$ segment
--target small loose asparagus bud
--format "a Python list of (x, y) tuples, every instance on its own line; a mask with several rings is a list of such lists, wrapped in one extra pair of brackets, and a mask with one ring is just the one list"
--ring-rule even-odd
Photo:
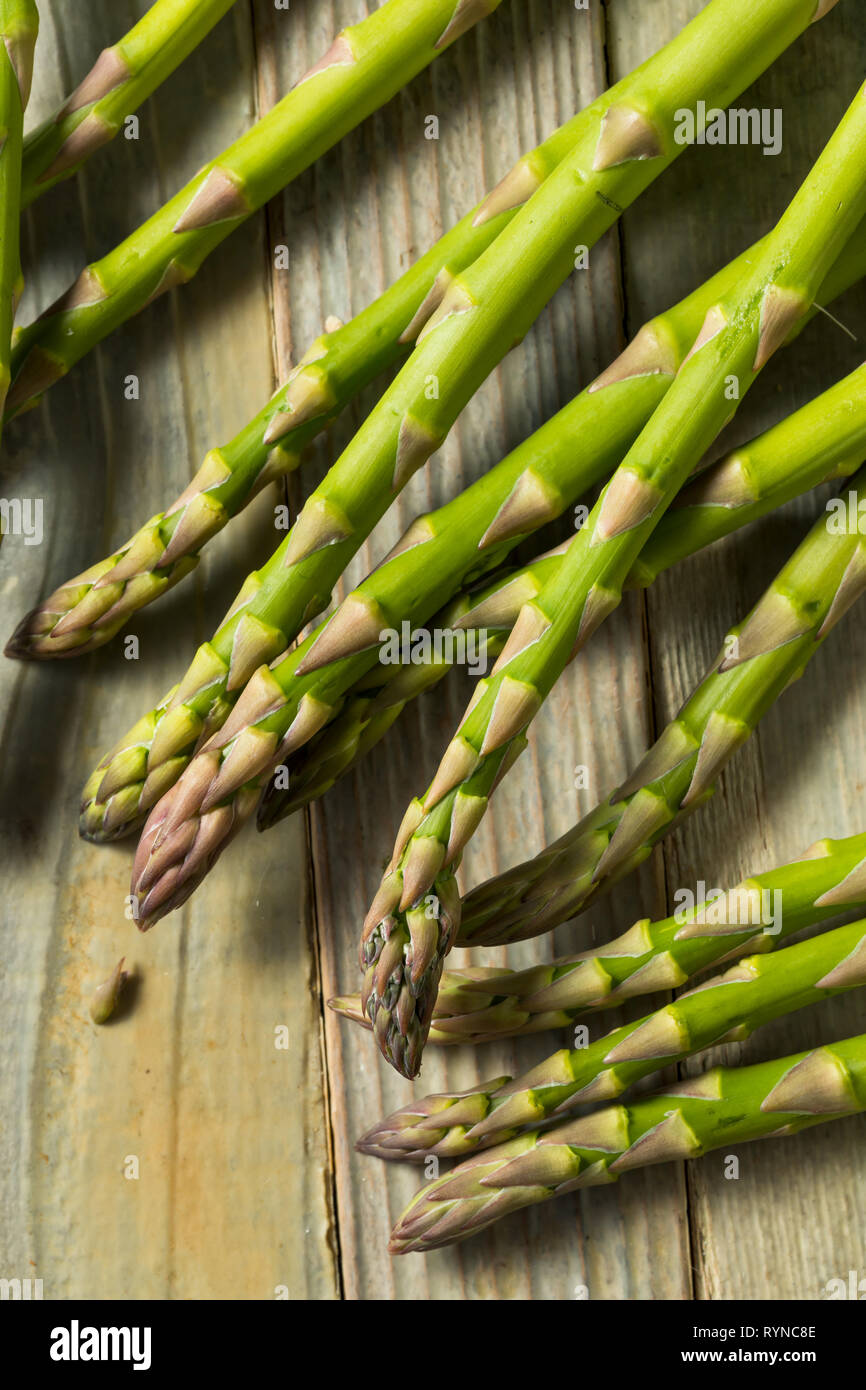
[(130, 974), (123, 969), (125, 957), (120, 960), (107, 980), (100, 984), (94, 992), (90, 1003), (90, 1014), (94, 1023), (101, 1025), (106, 1023), (114, 1013), (124, 986)]

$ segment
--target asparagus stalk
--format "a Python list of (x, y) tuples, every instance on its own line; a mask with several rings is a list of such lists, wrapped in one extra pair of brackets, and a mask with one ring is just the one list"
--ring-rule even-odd
[(328, 51), (269, 113), (213, 160), (129, 238), (83, 271), (73, 285), (38, 319), (21, 332), (14, 350), (7, 413), (13, 415), (28, 407), (100, 341), (159, 294), (190, 279), (211, 251), (263, 204), (433, 61), (451, 42), (498, 6), (501, 0), (389, 0), (360, 23), (341, 31)]
[[(758, 438), (734, 450), (684, 487), (650, 538), (627, 577), (626, 587), (647, 586), (661, 571), (828, 479), (849, 476), (866, 456), (866, 364)], [(322, 794), (355, 765), (385, 734), (406, 704), (445, 676), (451, 667), (446, 659), (426, 665), (376, 666), (355, 685), (352, 696), (338, 716), (287, 762), (288, 787), (272, 777), (258, 809), (258, 828), (265, 829)], [(434, 629), (465, 628), (495, 629), (496, 641), (486, 643), (486, 653), (496, 656), (501, 650), (503, 634), (512, 627), (524, 602), (536, 597), (562, 551), (545, 559), (543, 571), (537, 562), (520, 572), (501, 578), (478, 595), (465, 595), (430, 624)]]
[(866, 921), (860, 920), (771, 954), (746, 957), (723, 973), (679, 996), (675, 1001), (580, 1048), (560, 1050), (517, 1079), (480, 1084), (456, 1095), (434, 1095), (410, 1103), (376, 1125), (357, 1143), (360, 1151), (384, 1158), (423, 1162), (430, 1154), (451, 1159), (510, 1140), (524, 1126), (535, 1125), (583, 1103), (612, 1100), (633, 1083), (658, 1070), (723, 1041), (741, 1041), (766, 1022), (866, 982)]
[(19, 224), (20, 219), (23, 116), (29, 96), (35, 44), (38, 30), (38, 14), (33, 0), (0, 0), (0, 418), (9, 387), (11, 341), (15, 310), (20, 287)]
[(102, 51), (91, 70), (55, 114), (25, 137), (22, 167), (22, 207), (26, 207), (51, 186), (73, 175), (93, 152), (112, 140), (122, 128), (125, 118), (137, 109), (198, 45), (231, 6), (235, 0), (157, 0), (137, 24), (113, 46)]
[[(566, 1026), (585, 1013), (619, 1006), (625, 999), (678, 987), (706, 968), (749, 949), (770, 951), (782, 940), (853, 907), (866, 908), (866, 833), (839, 840), (820, 839), (796, 861), (742, 880), (719, 896), (656, 922), (641, 918), (615, 940), (574, 955), (521, 971), (475, 967), (443, 972), (428, 1042), (440, 1044), (479, 1043), (506, 1036), (520, 1036)], [(332, 1009), (357, 1022), (367, 1023), (358, 996), (330, 1001)]]
[(866, 87), (864, 83), (811, 172), (740, 283), (709, 310), (698, 338), (665, 398), (614, 474), (555, 574), (535, 600), (525, 605), (490, 678), (480, 683), (425, 795), (411, 803), (399, 830), (393, 854), (363, 925), (359, 960), (365, 975), (362, 997), (379, 1048), (396, 1069), (410, 1077), (417, 1074), (445, 958), (458, 932), (460, 903), (454, 874), (462, 852), (481, 820), (493, 790), (525, 746), (527, 728), (566, 665), (620, 601), (624, 582), (656, 524), (704, 453), (733, 414), (763, 366), (813, 302), (822, 279), (866, 210), (866, 174), (861, 156), (866, 140)]
[[(6, 655), (29, 660), (81, 655), (109, 641), (135, 612), (175, 585), (198, 563), (200, 549), (266, 485), (295, 468), (304, 449), (374, 377), (406, 357), (419, 331), (445, 293), (446, 286), (488, 246), (520, 205), (562, 159), (579, 133), (582, 117), (578, 114), (518, 162), (492, 192), (374, 302), (352, 319), (317, 338), (270, 400), (230, 442), (208, 453), (194, 478), (167, 510), (150, 518), (131, 538), (111, 555), (60, 586), (21, 621), (6, 649)], [(853, 240), (844, 258), (854, 275), (866, 259)]]
[[(423, 463), (480, 380), (570, 267), (574, 237), (591, 243), (624, 205), (680, 150), (609, 164), (632, 147), (614, 137), (623, 116), (636, 103), (653, 111), (660, 130), (686, 100), (703, 101), (708, 90), (727, 96), (733, 51), (721, 41), (733, 0), (716, 0), (668, 47), (586, 110), (571, 151), (464, 276), (455, 277), (409, 362), (300, 514), (294, 528), (263, 571), (250, 576), (216, 637), (201, 649), (179, 687), (137, 724), (93, 774), (85, 789), (81, 828), (85, 838), (106, 839), (125, 834), (180, 776), (194, 747), (221, 727), (251, 672), (283, 651), (302, 624), (323, 608), (335, 579), (411, 473)], [(277, 732), (275, 764), (309, 737), (331, 716), (326, 696), (312, 698), (292, 678), (305, 654), (302, 650), (257, 676), (243, 717), (256, 724), (279, 700), (280, 712), (240, 747), (256, 747), (261, 763), (238, 757), (233, 774), (247, 769), (249, 781), (265, 768), (264, 751)], [(507, 468), (489, 485), (498, 507), (476, 537), (484, 547), (537, 525), (556, 511), (557, 495), (529, 469), (520, 477), (520, 451), (510, 456), (514, 494), (496, 495)], [(781, 31), (806, 21), (802, 6), (763, 0), (736, 29), (737, 81), (741, 82), (784, 41)], [(646, 339), (625, 370), (624, 396), (642, 395), (647, 404), (637, 419), (637, 428), (660, 396), (654, 375), (676, 370), (678, 338), (661, 347)], [(370, 648), (373, 613), (362, 614), (352, 596), (330, 623), (329, 635), (310, 660), (319, 666), (342, 654)], [(465, 573), (455, 569), (450, 584), (425, 590), (424, 608), (411, 619), (424, 620), (459, 587)], [(234, 830), (258, 797), (240, 790), (222, 824)], [(602, 434), (631, 441), (635, 417), (605, 420)], [(430, 538), (424, 525), (403, 540), (404, 550)], [(340, 698), (373, 658), (367, 656), (341, 690)], [(191, 892), (195, 860), (187, 860), (183, 874)], [(470, 313), (452, 312), (464, 299), (475, 306)], [(234, 753), (242, 727), (239, 715), (231, 740)], [(427, 549), (419, 566), (425, 576), (432, 562)], [(401, 588), (399, 612), (406, 617), (406, 587)], [(439, 398), (429, 399), (433, 378), (439, 383)], [(292, 699), (284, 699), (277, 686), (291, 688)], [(479, 505), (484, 491), (474, 493), (472, 506)]]
[(577, 1189), (616, 1181), (622, 1172), (659, 1162), (696, 1158), (712, 1150), (758, 1139), (786, 1136), (831, 1119), (862, 1112), (866, 1107), (866, 1034), (829, 1045), (743, 1068), (716, 1068), (627, 1105), (611, 1106), (543, 1131), (533, 1131), (495, 1149), (474, 1156), (418, 1192), (397, 1223), (388, 1248), (392, 1254), (427, 1251), (452, 1244), (478, 1232), (509, 1213)]
[[(800, 675), (820, 644), (866, 586), (866, 546), (856, 530), (836, 535), (822, 514), (743, 623), (731, 630), (715, 663), (625, 782), (543, 854), (478, 887), (465, 898), (460, 944), (488, 945), (530, 938), (546, 932), (588, 906), (600, 894), (646, 859), (655, 843), (693, 809), (712, 795), (716, 780), (729, 759), (788, 685)], [(866, 471), (863, 467), (851, 481), (850, 496), (858, 505), (866, 500)]]

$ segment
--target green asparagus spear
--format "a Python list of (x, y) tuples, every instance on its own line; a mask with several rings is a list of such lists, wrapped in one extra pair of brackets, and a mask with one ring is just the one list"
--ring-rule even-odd
[(762, 1024), (847, 989), (866, 984), (866, 921), (860, 920), (769, 955), (761, 954), (745, 958), (718, 976), (689, 990), (662, 1008), (576, 1049), (561, 1049), (522, 1076), (499, 1084), (482, 1083), (457, 1095), (434, 1095), (412, 1102), (377, 1124), (358, 1143), (358, 1150), (385, 1158), (423, 1162), (430, 1154), (451, 1159), (510, 1140), (522, 1127), (537, 1124), (583, 1103), (612, 1100), (634, 1082), (670, 1064), (723, 1041), (743, 1040)]
[[(702, 472), (681, 491), (647, 543), (626, 580), (626, 587), (647, 586), (661, 571), (828, 479), (849, 476), (866, 457), (866, 364), (783, 421)], [(288, 786), (283, 788), (284, 776), (271, 779), (258, 809), (258, 828), (264, 829), (324, 793), (384, 736), (407, 702), (430, 688), (451, 669), (447, 659), (430, 664), (399, 667), (377, 665), (354, 685), (352, 696), (336, 718), (287, 762)], [(542, 571), (537, 563), (490, 584), (483, 593), (464, 596), (432, 622), (433, 629), (468, 628), (495, 629), (498, 644), (487, 643), (486, 651), (495, 658), (502, 647), (502, 634), (512, 627), (523, 604), (539, 594), (541, 575), (548, 576), (557, 557), (549, 558)]]
[(328, 51), (269, 113), (207, 165), (176, 195), (120, 245), (83, 271), (73, 285), (17, 339), (12, 360), (12, 384), (7, 402), (7, 415), (26, 409), (102, 339), (164, 291), (189, 280), (212, 250), (263, 204), (424, 69), (458, 36), (497, 7), (501, 0), (388, 0), (364, 20), (340, 33)]
[(480, 1231), (508, 1213), (583, 1187), (614, 1182), (622, 1172), (659, 1162), (696, 1158), (714, 1149), (763, 1138), (791, 1135), (802, 1129), (866, 1110), (866, 1034), (813, 1050), (743, 1068), (715, 1068), (696, 1078), (676, 1082), (661, 1092), (626, 1105), (611, 1106), (547, 1130), (531, 1132), (497, 1148), (476, 1155), (424, 1188), (414, 1197), (396, 1225), (389, 1246), (390, 1254), (428, 1251), (454, 1243)]
[(393, 853), (362, 930), (360, 958), (365, 975), (362, 996), (378, 1047), (397, 1070), (410, 1077), (417, 1074), (445, 958), (458, 933), (460, 904), (454, 872), (463, 850), (485, 812), (493, 790), (525, 746), (527, 728), (567, 664), (619, 602), (627, 575), (659, 520), (698, 461), (733, 414), (765, 363), (811, 306), (823, 278), (866, 210), (866, 89), (863, 85), (804, 183), (739, 284), (708, 311), (703, 326), (673, 385), (609, 482), (555, 574), (535, 600), (525, 605), (490, 678), (480, 683), (424, 797), (412, 802), (400, 827)]
[[(448, 284), (488, 247), (516, 210), (562, 159), (579, 135), (583, 117), (578, 114), (517, 163), (493, 191), (376, 300), (348, 323), (327, 330), (317, 338), (270, 400), (230, 442), (208, 453), (194, 478), (167, 510), (152, 517), (111, 555), (60, 586), (22, 620), (5, 651), (11, 657), (37, 659), (80, 655), (104, 644), (121, 629), (133, 613), (171, 588), (197, 564), (201, 548), (266, 485), (298, 466), (302, 450), (378, 375), (406, 357), (421, 327), (440, 302)], [(839, 264), (859, 278), (866, 254), (853, 240)]]
[(122, 127), (126, 116), (135, 111), (198, 45), (233, 4), (235, 0), (157, 0), (137, 24), (113, 46), (102, 51), (92, 69), (55, 114), (28, 134), (24, 142), (22, 173), (22, 208), (27, 206), (55, 183), (72, 176), (92, 153), (113, 139)]
[(14, 314), (20, 287), (19, 228), (20, 219), (23, 116), (29, 96), (35, 44), (38, 30), (38, 14), (33, 0), (0, 0), (0, 418), (10, 381), (10, 354)]
[[(524, 1035), (566, 1026), (584, 1013), (618, 1006), (626, 999), (680, 986), (702, 970), (749, 949), (770, 951), (783, 939), (853, 907), (866, 907), (866, 833), (840, 840), (820, 839), (799, 860), (742, 880), (720, 895), (656, 922), (642, 918), (616, 939), (572, 956), (521, 971), (475, 967), (443, 972), (428, 1042), (440, 1044), (478, 1043), (505, 1036)], [(366, 1024), (359, 995), (330, 1001), (336, 1012)]]

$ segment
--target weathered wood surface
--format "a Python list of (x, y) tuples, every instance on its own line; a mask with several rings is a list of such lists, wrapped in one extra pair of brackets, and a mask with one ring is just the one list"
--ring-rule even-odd
[[(209, 548), (197, 575), (134, 621), (141, 657), (125, 660), (122, 643), (49, 670), (3, 663), (2, 845), (5, 904), (0, 999), (8, 1045), (0, 1061), (0, 1274), (43, 1277), (48, 1297), (269, 1298), (279, 1286), (297, 1298), (575, 1299), (585, 1286), (591, 1298), (820, 1298), (827, 1279), (863, 1265), (863, 1119), (742, 1152), (739, 1181), (725, 1181), (720, 1160), (653, 1170), (519, 1216), (458, 1250), (392, 1262), (385, 1252), (388, 1230), (418, 1176), (353, 1154), (357, 1133), (408, 1094), (363, 1038), (322, 1009), (327, 995), (355, 987), (357, 929), (405, 802), (432, 769), (467, 697), (459, 677), (406, 713), (387, 741), (309, 815), (235, 845), (188, 907), (141, 940), (124, 914), (130, 851), (86, 847), (74, 834), (79, 785), (97, 757), (172, 681), (272, 541), (270, 494)], [(162, 300), (104, 345), (5, 436), (1, 495), (44, 497), (46, 536), (41, 547), (6, 538), (0, 568), (7, 629), (28, 602), (121, 540), (188, 478), (208, 446), (234, 434), (332, 312), (346, 319), (379, 292), (531, 145), (662, 43), (700, 7), (700, 0), (591, 0), (588, 12), (534, 0), (509, 1), (222, 247), (188, 287)], [(646, 315), (663, 308), (766, 229), (817, 152), (863, 72), (866, 43), (853, 1), (846, 0), (758, 83), (747, 104), (784, 108), (784, 151), (773, 160), (756, 149), (693, 149), (623, 220), (472, 402), (433, 467), (414, 478), (346, 578), (357, 581), (413, 517), (475, 477), (588, 381)], [(725, 628), (752, 603), (817, 509), (813, 497), (663, 578), (646, 598), (630, 597), (556, 690), (465, 860), (465, 882), (476, 882), (562, 834), (633, 762), (707, 665)], [(26, 215), (27, 318), (51, 299), (85, 261), (105, 251), (290, 85), (344, 24), (363, 16), (366, 0), (304, 0), (281, 12), (268, 0), (243, 0), (143, 111), (139, 142), (118, 141)], [(862, 830), (864, 626), (855, 612), (734, 763), (716, 800), (590, 915), (590, 930), (601, 939), (700, 878), (719, 883), (794, 855), (816, 836)], [(44, 1), (32, 118), (46, 114), (104, 45), (145, 9), (145, 0)], [(732, 439), (748, 437), (852, 368), (863, 351), (824, 318), (770, 367), (734, 425)], [(561, 1041), (546, 1037), (427, 1057), (421, 1093), (528, 1066)], [(863, 1028), (863, 1003), (851, 997), (778, 1024), (724, 1054), (749, 1060)], [(89, 991), (125, 953), (141, 980), (126, 1016), (100, 1031), (87, 1018)], [(294, 502), (322, 475), (376, 395), (370, 391), (313, 451), (290, 488)], [(524, 965), (587, 940), (586, 921), (486, 958)], [(837, 311), (863, 339), (866, 299), (861, 287)], [(272, 272), (274, 244), (290, 245), (292, 275)], [(123, 399), (127, 373), (141, 377), (141, 400)], [(439, 141), (423, 140), (426, 115), (440, 116)], [(277, 1026), (289, 1027), (290, 1049), (274, 1049)], [(576, 765), (587, 766), (588, 787), (574, 790)], [(128, 1155), (139, 1159), (139, 1179), (125, 1177)]]

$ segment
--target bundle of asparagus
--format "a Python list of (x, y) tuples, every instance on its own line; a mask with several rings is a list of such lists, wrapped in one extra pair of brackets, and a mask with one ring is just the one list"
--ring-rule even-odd
[[(506, 1036), (527, 1035), (568, 1025), (585, 1013), (615, 1007), (627, 999), (680, 986), (702, 970), (749, 949), (770, 951), (781, 940), (833, 917), (846, 908), (866, 907), (866, 833), (839, 840), (826, 839), (816, 842), (796, 861), (741, 880), (723, 893), (656, 922), (642, 918), (614, 940), (569, 957), (520, 971), (472, 966), (443, 973), (428, 1042), (440, 1044), (479, 1043)], [(336, 1011), (369, 1027), (357, 995), (330, 1001)]]
[(585, 1187), (616, 1181), (621, 1172), (653, 1163), (695, 1158), (712, 1150), (762, 1138), (787, 1136), (813, 1125), (866, 1110), (866, 1034), (828, 1046), (743, 1068), (717, 1068), (627, 1105), (611, 1106), (555, 1127), (529, 1133), (459, 1164), (454, 1170), (421, 1189), (396, 1224), (389, 1249), (392, 1254), (429, 1251), (475, 1234), (510, 1212)]
[[(537, 859), (481, 886), (466, 898), (461, 940), (463, 944), (491, 944), (537, 936), (577, 913), (650, 855), (652, 846), (682, 818), (710, 795), (720, 771), (778, 697), (801, 673), (827, 634), (866, 587), (866, 553), (864, 539), (855, 528), (839, 534), (828, 528), (825, 512), (742, 623), (730, 631), (713, 666), (626, 781)], [(866, 466), (853, 478), (851, 492), (857, 507), (866, 500)]]
[[(468, 578), (496, 564), (523, 537), (559, 515), (588, 488), (608, 476), (668, 388), (715, 297), (736, 283), (755, 252), (752, 247), (675, 307), (651, 320), (607, 372), (459, 497), (415, 521), (394, 551), (360, 587), (352, 592), (329, 621), (322, 668), (304, 678), (298, 653), (272, 662), (270, 675), (282, 688), (289, 714), (308, 693), (333, 708), (376, 662), (378, 631), (400, 621), (425, 622)], [(111, 841), (139, 828), (144, 815), (186, 767), (191, 753), (224, 719), (242, 689), (244, 676), (281, 643), (269, 629), (286, 627), (285, 608), (311, 573), (309, 561), (301, 573), (286, 565), (290, 536), (261, 571), (251, 574), (213, 638), (200, 649), (185, 679), (134, 725), (95, 769), (83, 792), (80, 830), (85, 839)], [(821, 285), (821, 301), (829, 302), (866, 273), (866, 239), (858, 228)], [(123, 621), (132, 588), (141, 593), (141, 580), (116, 582), (116, 572), (106, 571), (103, 594), (86, 590), (82, 608), (108, 603), (111, 623)], [(351, 450), (344, 469), (338, 464), (310, 500), (326, 511), (331, 489), (358, 491)], [(646, 343), (666, 342), (665, 370), (629, 373), (623, 364), (644, 355)], [(34, 629), (41, 626), (50, 600), (25, 621), (13, 642), (34, 652)], [(319, 552), (318, 561), (332, 583), (339, 565), (330, 545)], [(846, 407), (839, 399), (838, 422), (844, 440)], [(74, 605), (69, 614), (73, 630), (84, 616)], [(274, 644), (254, 647), (254, 634)], [(238, 653), (249, 653), (245, 668), (238, 665)], [(261, 721), (253, 712), (249, 725), (254, 731)], [(359, 633), (359, 615), (371, 615)], [(321, 634), (319, 630), (306, 642), (309, 649)]]
[[(484, 813), (493, 789), (525, 746), (528, 726), (561, 672), (619, 601), (624, 581), (653, 529), (700, 458), (736, 410), (758, 373), (812, 304), (822, 279), (866, 210), (866, 182), (860, 157), (866, 136), (866, 88), (864, 84), (801, 189), (739, 283), (708, 310), (704, 324), (667, 394), (615, 473), (557, 571), (535, 600), (525, 605), (489, 680), (481, 682), (425, 796), (412, 802), (401, 825), (390, 861), (364, 924), (359, 957), (365, 975), (362, 999), (381, 1052), (409, 1078), (418, 1072), (444, 960), (457, 935), (460, 913), (454, 869)], [(742, 728), (715, 724), (713, 752), (716, 761), (743, 737)], [(707, 756), (688, 798), (693, 801), (711, 775)], [(622, 840), (609, 853), (622, 856)]]
[[(793, 497), (825, 481), (849, 476), (866, 456), (866, 366), (862, 366), (833, 387), (758, 438), (726, 455), (683, 488), (647, 543), (625, 580), (625, 588), (646, 587), (664, 570), (781, 506)], [(323, 793), (355, 765), (384, 735), (408, 702), (441, 680), (451, 668), (446, 656), (410, 665), (376, 665), (355, 684), (352, 697), (338, 717), (288, 760), (288, 787), (273, 778), (263, 795), (258, 814), (259, 828), (267, 828)], [(485, 656), (497, 658), (523, 604), (536, 597), (557, 566), (563, 549), (518, 571), (507, 573), (477, 593), (463, 594), (429, 624), (433, 630), (476, 629), (485, 640)], [(844, 269), (852, 258), (844, 252), (835, 270)], [(578, 436), (567, 435), (574, 449), (571, 460), (577, 459)], [(853, 239), (860, 246), (866, 260), (866, 240)], [(436, 530), (435, 518), (427, 517), (424, 522)]]
[(423, 1162), (430, 1154), (450, 1159), (510, 1140), (523, 1126), (537, 1124), (583, 1103), (613, 1099), (633, 1083), (670, 1064), (723, 1041), (742, 1040), (762, 1024), (817, 1001), (831, 993), (866, 984), (866, 921), (861, 920), (772, 954), (745, 958), (722, 974), (680, 995), (674, 1002), (579, 1048), (559, 1050), (520, 1078), (498, 1078), (454, 1095), (434, 1095), (412, 1102), (376, 1125), (357, 1143), (360, 1151), (384, 1158)]
[[(714, 0), (671, 44), (586, 110), (576, 145), (469, 270), (451, 283), (441, 304), (425, 325), (413, 354), (324, 481), (308, 500), (272, 565), (286, 566), (278, 604), (261, 605), (257, 575), (231, 611), (239, 620), (231, 656), (205, 646), (168, 706), (148, 717), (117, 756), (119, 778), (88, 786), (84, 798), (115, 796), (120, 821), (139, 814), (142, 778), (150, 805), (162, 791), (145, 827), (133, 871), (132, 892), (144, 926), (184, 903), (257, 803), (261, 782), (273, 766), (313, 735), (336, 711), (327, 683), (312, 693), (317, 671), (337, 654), (365, 649), (377, 640), (380, 614), (349, 607), (322, 632), (276, 664), (273, 657), (310, 617), (324, 606), (330, 586), (404, 483), (434, 452), (470, 396), (572, 269), (575, 238), (590, 245), (683, 148), (673, 137), (678, 111), (697, 108), (711, 90), (723, 102), (767, 61), (768, 49), (791, 36), (797, 23), (812, 17), (812, 8), (760, 0), (731, 32), (729, 0)], [(845, 208), (812, 289), (816, 290), (863, 214), (850, 219)], [(211, 737), (177, 782), (186, 751), (204, 732)], [(155, 732), (161, 766), (151, 769), (144, 746)], [(235, 709), (234, 694), (252, 674)], [(795, 320), (790, 315), (779, 343)]]
[[(393, 549), (329, 617), (292, 643), (329, 605), (332, 587), (410, 477), (434, 455), (471, 397), (573, 270), (576, 245), (591, 247), (679, 155), (684, 114), (698, 132), (836, 0), (711, 0), (677, 37), (520, 160), (488, 196), (348, 325), (329, 321), (274, 396), (228, 444), (210, 451), (188, 487), (106, 558), (60, 586), (19, 623), (6, 654), (35, 660), (89, 653), (193, 569), (205, 544), (265, 486), (298, 465), (302, 451), (374, 377), (397, 365), (398, 373), (264, 566), (253, 572), (178, 684), (102, 760), (84, 788), (82, 837), (108, 842), (145, 825), (133, 864), (132, 899), (142, 929), (185, 902), (256, 807), (262, 829), (321, 796), (385, 734), (407, 702), (442, 679), (452, 664), (444, 653), (407, 665), (384, 665), (382, 639), (405, 623), (474, 633), (493, 671), (481, 681), (425, 795), (410, 803), (361, 935), (362, 994), (330, 1001), (334, 1010), (370, 1029), (385, 1059), (405, 1077), (417, 1075), (425, 1043), (476, 1043), (568, 1026), (582, 1015), (685, 984), (710, 966), (738, 962), (659, 1008), (581, 1047), (563, 1048), (527, 1072), (411, 1101), (366, 1131), (357, 1148), (385, 1159), (469, 1158), (419, 1192), (395, 1227), (391, 1252), (434, 1249), (479, 1231), (510, 1211), (650, 1163), (778, 1134), (866, 1109), (866, 1035), (746, 1069), (717, 1069), (653, 1096), (553, 1124), (578, 1104), (610, 1100), (652, 1073), (866, 981), (866, 920), (789, 944), (789, 937), (866, 902), (866, 834), (817, 842), (801, 859), (743, 880), (714, 900), (654, 921), (643, 917), (614, 940), (528, 970), (442, 967), (451, 946), (503, 944), (543, 933), (586, 906), (647, 856), (660, 838), (712, 795), (719, 773), (866, 587), (866, 540), (859, 524), (831, 527), (825, 510), (744, 620), (728, 633), (713, 666), (623, 785), (541, 856), (474, 890), (462, 905), (455, 877), (462, 853), (555, 681), (629, 589), (645, 587), (670, 566), (828, 480), (845, 478), (847, 515), (866, 514), (866, 366), (708, 468), (701, 462), (766, 364), (824, 306), (866, 273), (866, 84), (772, 232), (672, 308), (650, 320), (597, 380), (466, 490), (416, 519)], [(226, 235), (499, 4), (500, 0), (389, 0), (338, 38), (281, 102), (13, 340), (21, 210), (105, 144), (230, 9), (233, 0), (157, 0), (121, 41), (106, 49), (57, 114), (25, 138), (22, 129), (38, 21), (33, 0), (0, 0), (0, 418), (20, 413), (131, 314), (189, 278)], [(599, 485), (603, 491), (575, 536), (518, 568), (505, 568), (509, 552)]]
[[(122, 546), (110, 556), (63, 584), (23, 619), (6, 648), (7, 656), (36, 659), (84, 654), (110, 640), (130, 615), (170, 589), (196, 565), (201, 548), (266, 485), (298, 466), (302, 449), (374, 378), (407, 355), (417, 335), (444, 295), (447, 285), (488, 246), (517, 209), (565, 155), (579, 134), (579, 115), (522, 158), (489, 195), (411, 267), (390, 289), (347, 324), (333, 327), (317, 338), (266, 405), (226, 444), (210, 451), (190, 484), (167, 509), (151, 518)], [(840, 273), (859, 276), (860, 262), (866, 260), (853, 239)], [(834, 279), (827, 297), (844, 284), (844, 279)]]

